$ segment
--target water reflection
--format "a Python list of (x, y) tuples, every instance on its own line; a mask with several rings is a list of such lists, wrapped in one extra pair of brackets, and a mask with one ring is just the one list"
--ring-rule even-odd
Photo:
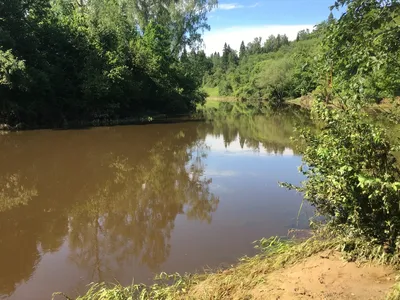
[(228, 103), (221, 103), (220, 110), (211, 111), (207, 111), (206, 118), (210, 119), (212, 125), (209, 129), (208, 133), (212, 133), (216, 137), (222, 136), (226, 147), (228, 147), (234, 141), (238, 140), (242, 148), (246, 146), (249, 148), (265, 151), (269, 153), (281, 154), (288, 148), (294, 149), (294, 154), (298, 154), (298, 150), (301, 145), (295, 144), (291, 138), (298, 136), (294, 129), (296, 127), (312, 127), (308, 111), (298, 108), (293, 107), (285, 111), (275, 112), (267, 112), (260, 115), (258, 110), (252, 111), (244, 104), (240, 103)]
[[(219, 199), (210, 193), (208, 186), (212, 181), (203, 177), (204, 167), (201, 163), (201, 158), (205, 155), (203, 142), (198, 142), (188, 148), (176, 146), (183, 133), (176, 138), (163, 139), (148, 151), (148, 156), (136, 165), (130, 165), (129, 159), (125, 157), (111, 157), (105, 163), (109, 169), (110, 178), (99, 186), (94, 194), (90, 195), (88, 201), (76, 204), (72, 209), (69, 215), (69, 243), (71, 251), (71, 259), (80, 266), (91, 269), (93, 274), (91, 280), (103, 280), (102, 273), (107, 272), (115, 262), (121, 267), (133, 259), (138, 260), (153, 270), (157, 269), (168, 257), (170, 249), (169, 241), (177, 214), (186, 214), (188, 218), (210, 222), (212, 212), (217, 210)], [(192, 153), (196, 153), (193, 158)]]
[[(36, 295), (41, 298), (49, 298), (52, 291), (74, 292), (78, 288), (76, 278), (82, 278), (83, 286), (92, 281), (116, 279), (129, 282), (141, 273), (162, 271), (161, 266), (168, 267), (171, 256), (178, 257), (193, 252), (183, 237), (193, 236), (197, 248), (228, 239), (227, 231), (240, 234), (240, 229), (224, 217), (226, 204), (221, 208), (220, 195), (225, 195), (220, 186), (232, 184), (240, 191), (242, 202), (232, 195), (230, 205), (236, 205), (247, 219), (245, 227), (261, 237), (267, 225), (274, 232), (283, 231), (274, 229), (274, 218), (264, 216), (289, 204), (276, 204), (275, 208), (269, 206), (279, 200), (279, 196), (247, 209), (244, 199), (263, 196), (266, 178), (246, 174), (251, 164), (263, 169), (259, 160), (239, 158), (226, 160), (225, 154), (218, 154), (218, 141), (223, 140), (223, 147), (229, 147), (230, 151), (251, 149), (251, 153), (293, 154), (290, 149), (294, 147), (290, 139), (294, 123), (302, 119), (291, 115), (275, 115), (268, 118), (259, 116), (232, 116), (216, 119), (211, 123), (190, 122), (178, 124), (118, 127), (71, 131), (36, 131), (0, 136), (0, 184), (0, 295), (12, 295), (16, 299)], [(223, 254), (205, 250), (203, 256), (186, 263), (199, 268), (209, 262), (220, 261)], [(275, 187), (278, 177), (287, 175), (282, 167), (278, 170), (271, 164), (271, 197), (276, 194)], [(61, 282), (48, 266), (57, 266), (56, 272), (65, 285), (56, 288), (50, 281)], [(212, 170), (222, 163), (230, 167), (224, 172)], [(269, 219), (270, 223), (258, 227), (259, 220)], [(240, 181), (226, 174), (241, 174)], [(205, 228), (205, 233), (196, 233), (199, 228)], [(188, 268), (183, 261), (180, 271)], [(287, 162), (292, 167), (298, 160)], [(212, 221), (213, 231), (202, 226), (210, 226)], [(245, 234), (236, 238), (241, 241)], [(291, 210), (285, 214), (294, 215)], [(217, 210), (220, 216), (215, 219)]]
[(0, 212), (12, 209), (14, 207), (22, 205), (27, 205), (30, 200), (34, 197), (38, 195), (37, 190), (35, 186), (29, 187), (24, 186), (22, 182), (20, 174), (15, 173), (13, 174), (6, 174), (0, 178)]
[(189, 218), (211, 222), (211, 213), (218, 208), (218, 198), (210, 193), (208, 186), (212, 180), (203, 177), (204, 167), (201, 161), (206, 155), (205, 143), (196, 139), (196, 123), (187, 126), (172, 125), (165, 129), (158, 127), (143, 127), (143, 133), (136, 132), (132, 135), (129, 128), (98, 129), (81, 132), (28, 132), (17, 135), (9, 135), (2, 145), (1, 163), (3, 167), (0, 176), (1, 181), (0, 238), (0, 294), (10, 295), (18, 283), (29, 280), (43, 253), (58, 251), (67, 237), (70, 250), (69, 258), (80, 267), (88, 269), (92, 274), (90, 280), (101, 280), (106, 272), (116, 263), (121, 265), (135, 259), (155, 270), (168, 256), (170, 247), (169, 240), (176, 216), (185, 213)]

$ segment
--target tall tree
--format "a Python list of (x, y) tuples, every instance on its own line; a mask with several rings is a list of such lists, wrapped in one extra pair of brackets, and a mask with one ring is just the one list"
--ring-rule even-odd
[(256, 37), (253, 41), (253, 42), (248, 43), (247, 48), (247, 52), (250, 54), (257, 54), (262, 53), (263, 50), (261, 45), (262, 39), (261, 37)]
[(202, 40), (200, 32), (205, 30), (209, 30), (210, 28), (207, 22), (207, 13), (211, 11), (217, 4), (217, 0), (139, 0), (131, 1), (125, 0), (127, 5), (133, 7), (133, 12), (134, 18), (137, 22), (141, 31), (145, 31), (146, 28), (151, 21), (155, 21), (159, 24), (168, 28), (171, 36), (171, 52), (176, 55), (185, 47), (196, 48), (201, 44)]
[(221, 60), (221, 66), (224, 71), (228, 68), (229, 60), (230, 47), (225, 41), (223, 48)]
[(302, 30), (297, 33), (296, 41), (300, 41), (309, 39), (310, 37), (310, 30), (308, 29), (304, 29), (306, 30)]
[(246, 53), (246, 47), (244, 43), (244, 41), (242, 41), (240, 47), (240, 49), (239, 56), (241, 60), (245, 55)]

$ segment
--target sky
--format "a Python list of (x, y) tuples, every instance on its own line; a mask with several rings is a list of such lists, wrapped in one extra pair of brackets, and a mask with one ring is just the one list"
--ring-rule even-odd
[[(334, 0), (232, 0), (220, 0), (218, 8), (213, 10), (208, 16), (208, 22), (211, 27), (211, 31), (204, 33), (205, 53), (210, 54), (216, 52), (221, 52), (225, 42), (230, 45), (233, 49), (238, 50), (242, 40), (246, 43), (253, 41), (255, 37), (262, 37), (264, 41), (269, 35), (286, 34), (291, 41), (296, 38), (297, 32), (303, 29), (311, 29), (317, 24), (327, 19), (330, 12), (329, 8), (334, 2)], [(334, 16), (339, 16), (339, 12), (334, 12)]]

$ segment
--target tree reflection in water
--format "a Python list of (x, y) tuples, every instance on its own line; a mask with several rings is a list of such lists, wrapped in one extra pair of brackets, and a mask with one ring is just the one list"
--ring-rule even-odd
[[(293, 124), (308, 120), (303, 114), (290, 113), (286, 115), (260, 116), (232, 113), (236, 106), (232, 106), (213, 119), (212, 123), (187, 123), (163, 125), (133, 126), (64, 131), (36, 131), (0, 136), (0, 274), (0, 295), (11, 295), (19, 284), (35, 277), (34, 272), (45, 254), (59, 251), (62, 246), (69, 247), (69, 261), (91, 275), (90, 281), (100, 280), (122, 266), (136, 261), (155, 271), (166, 261), (170, 253), (171, 235), (178, 215), (185, 215), (187, 219), (211, 222), (212, 213), (217, 210), (219, 199), (210, 192), (211, 179), (205, 177), (205, 159), (209, 149), (205, 146), (206, 136), (222, 137), (227, 145), (239, 138), (241, 145), (256, 149), (265, 148), (268, 152), (283, 153), (286, 147), (294, 147), (289, 138), (293, 132)], [(62, 267), (64, 262), (57, 261)]]
[(6, 211), (18, 206), (23, 205), (27, 205), (28, 203), (33, 197), (38, 196), (38, 192), (35, 186), (27, 187), (22, 184), (21, 180), (21, 176), (18, 172), (13, 174), (7, 174), (0, 177), (0, 212)]
[(11, 295), (19, 284), (35, 277), (34, 272), (45, 253), (58, 251), (63, 244), (70, 246), (70, 259), (93, 275), (93, 280), (99, 279), (111, 268), (137, 260), (154, 270), (167, 259), (170, 249), (169, 242), (177, 214), (186, 214), (188, 218), (211, 222), (211, 213), (217, 209), (219, 199), (210, 193), (208, 186), (212, 182), (204, 177), (204, 166), (200, 161), (205, 157), (207, 149), (197, 134), (198, 123), (154, 126), (139, 126), (97, 129), (81, 131), (41, 131), (7, 135), (1, 139), (0, 172), (0, 295)]
[(187, 218), (211, 222), (211, 213), (216, 211), (220, 200), (209, 192), (210, 179), (204, 178), (204, 167), (202, 160), (206, 154), (206, 147), (202, 141), (197, 141), (188, 148), (179, 146), (179, 141), (185, 134), (181, 132), (173, 138), (164, 139), (158, 143), (148, 152), (148, 156), (135, 165), (131, 165), (129, 159), (125, 157), (110, 155), (107, 165), (112, 175), (105, 183), (98, 187), (96, 193), (91, 195), (86, 202), (77, 204), (71, 211), (69, 218), (69, 243), (71, 251), (71, 259), (79, 265), (92, 270), (92, 280), (102, 280), (102, 276), (115, 261), (121, 266), (133, 259), (138, 260), (153, 270), (157, 269), (161, 264), (165, 262), (170, 252), (170, 246), (169, 242), (177, 215), (186, 214)]

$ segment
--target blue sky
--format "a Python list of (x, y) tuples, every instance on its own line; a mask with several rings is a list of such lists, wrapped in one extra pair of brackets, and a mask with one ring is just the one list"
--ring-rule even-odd
[(238, 49), (241, 41), (244, 40), (246, 44), (251, 41), (256, 37), (261, 36), (264, 40), (271, 34), (287, 34), (290, 39), (294, 39), (300, 29), (312, 29), (314, 25), (326, 19), (330, 13), (329, 6), (333, 4), (335, 0), (236, 0), (232, 1), (226, 0), (219, 0), (219, 7), (209, 14), (209, 18), (208, 22), (211, 26), (211, 31), (205, 33), (204, 39), (206, 47), (205, 51), (209, 54), (215, 51), (221, 51), (224, 43), (226, 42), (231, 45), (233, 49)]

